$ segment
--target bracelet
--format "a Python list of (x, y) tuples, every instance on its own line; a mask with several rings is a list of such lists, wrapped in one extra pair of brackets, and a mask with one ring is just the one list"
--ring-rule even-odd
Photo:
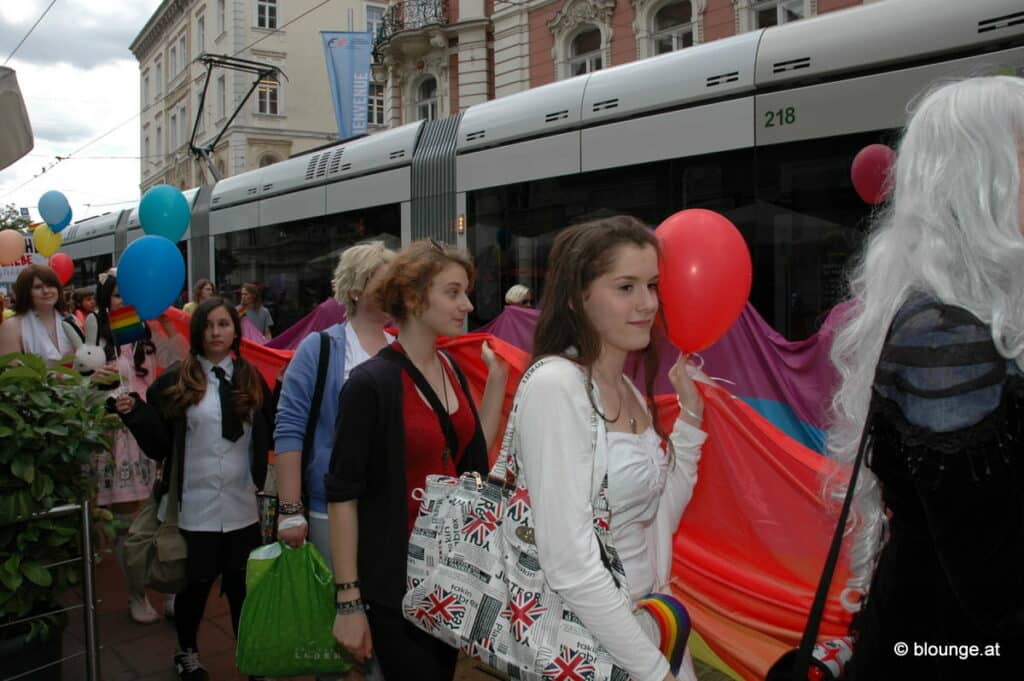
[(277, 510), (280, 515), (296, 515), (304, 513), (305, 508), (301, 501), (299, 502), (281, 502), (279, 501)]
[(335, 592), (336, 594), (341, 591), (344, 591), (349, 589), (358, 588), (360, 584), (359, 579), (348, 582), (335, 583)]
[(683, 412), (694, 420), (698, 424), (702, 422), (702, 416), (697, 414), (685, 406), (681, 401), (682, 400), (677, 399), (677, 403), (681, 410)]
[(353, 599), (353, 600), (338, 602), (336, 605), (336, 611), (337, 615), (347, 615), (362, 612), (366, 612), (369, 608), (368, 604), (364, 603), (361, 599)]

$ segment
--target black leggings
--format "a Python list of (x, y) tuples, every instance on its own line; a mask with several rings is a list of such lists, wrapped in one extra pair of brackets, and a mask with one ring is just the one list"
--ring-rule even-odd
[(457, 650), (420, 630), (405, 620), (399, 611), (372, 603), (367, 614), (375, 657), (385, 678), (389, 681), (412, 679), (419, 681), (452, 681), (457, 661)]
[[(200, 624), (214, 579), (204, 579), (187, 585), (185, 589), (175, 596), (174, 606), (175, 622), (180, 650), (192, 649), (198, 651), (197, 637)], [(237, 639), (240, 615), (246, 592), (245, 581), (245, 571), (232, 570), (221, 573), (221, 590), (227, 597), (229, 603), (234, 633)]]
[(221, 576), (221, 593), (228, 597), (234, 632), (237, 637), (242, 606), (246, 595), (245, 568), (249, 552), (261, 544), (261, 536), (258, 523), (229, 532), (197, 532), (181, 530), (188, 549), (187, 570), (187, 587), (175, 597), (175, 620), (180, 650), (190, 649), (198, 650), (197, 640), (199, 627), (212, 585), (217, 577)]

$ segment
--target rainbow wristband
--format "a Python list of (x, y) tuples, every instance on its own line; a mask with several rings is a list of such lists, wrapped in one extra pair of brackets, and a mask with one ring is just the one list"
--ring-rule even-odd
[(672, 674), (678, 676), (691, 628), (691, 623), (689, 615), (684, 605), (674, 597), (663, 594), (652, 594), (637, 601), (637, 607), (646, 610), (654, 620), (658, 627), (660, 635), (659, 648), (669, 663)]

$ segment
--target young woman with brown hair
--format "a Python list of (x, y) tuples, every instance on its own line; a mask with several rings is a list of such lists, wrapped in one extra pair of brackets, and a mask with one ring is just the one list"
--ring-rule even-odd
[[(180, 503), (178, 523), (188, 548), (187, 587), (175, 597), (175, 617), (179, 650), (173, 657), (179, 678), (188, 681), (204, 681), (210, 677), (199, 662), (197, 638), (199, 625), (212, 583), (220, 575), (222, 593), (227, 595), (236, 634), (245, 592), (245, 568), (249, 552), (261, 544), (256, 492), (265, 483), (268, 453), (272, 442), (274, 407), (272, 394), (257, 370), (240, 356), (241, 329), (238, 313), (222, 298), (211, 298), (199, 305), (191, 320), (189, 354), (182, 363), (165, 371), (148, 389), (145, 402), (131, 394), (118, 397), (115, 407), (147, 456), (163, 462), (163, 474), (158, 491), (161, 497), (159, 518), (163, 519), (168, 503)], [(172, 460), (178, 459), (180, 499), (167, 499)]]
[(331, 544), (337, 589), (338, 613), (334, 627), (335, 638), (358, 660), (375, 657), (388, 680), (450, 681), (458, 653), (405, 621), (401, 613), (401, 599), (405, 592), (407, 541), (420, 505), (411, 492), (423, 486), (427, 474), (457, 475), (471, 470), (486, 476), (488, 468), (487, 448), (497, 435), (508, 368), (485, 344), (483, 356), (489, 372), (479, 416), (459, 366), (436, 346), (438, 337), (459, 335), (472, 306), (468, 297), (474, 274), (472, 262), (464, 251), (426, 239), (409, 245), (392, 262), (388, 276), (378, 291), (379, 307), (397, 322), (399, 333), (396, 341), (352, 371), (341, 393), (335, 442), (326, 483)]

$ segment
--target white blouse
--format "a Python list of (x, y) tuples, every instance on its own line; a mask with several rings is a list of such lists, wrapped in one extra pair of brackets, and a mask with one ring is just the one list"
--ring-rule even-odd
[[(240, 529), (259, 522), (256, 489), (251, 473), (252, 426), (250, 421), (243, 422), (243, 435), (235, 442), (223, 438), (218, 379), (212, 371), (214, 365), (204, 357), (198, 357), (206, 375), (207, 385), (203, 398), (196, 404), (186, 409), (185, 465), (181, 505), (178, 522), (180, 528), (191, 531), (228, 532)], [(219, 363), (229, 380), (233, 373), (233, 362), (230, 356)], [(162, 521), (165, 517), (166, 498), (165, 494), (158, 516)]]
[[(670, 669), (652, 638), (651, 628), (633, 615), (635, 601), (651, 592), (667, 592), (672, 559), (672, 538), (696, 483), (700, 449), (707, 435), (677, 418), (670, 437), (674, 450), (674, 463), (663, 453), (653, 428), (643, 434), (609, 433), (599, 418), (596, 451), (592, 450), (591, 407), (580, 377), (581, 370), (569, 360), (557, 359), (537, 369), (522, 391), (516, 425), (523, 476), (530, 493), (539, 559), (550, 587), (558, 592), (591, 633), (637, 681), (661, 681)], [(603, 564), (592, 524), (592, 506), (604, 469), (608, 472), (613, 542), (622, 559), (631, 598), (627, 602)]]

